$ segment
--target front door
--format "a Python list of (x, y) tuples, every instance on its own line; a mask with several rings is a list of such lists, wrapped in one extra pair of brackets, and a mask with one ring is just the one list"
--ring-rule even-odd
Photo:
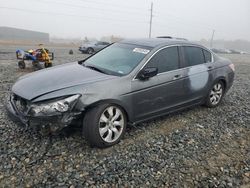
[(185, 98), (185, 93), (183, 93), (184, 82), (183, 79), (183, 69), (179, 69), (180, 65), (179, 51), (177, 46), (173, 47), (167, 47), (158, 51), (149, 61), (144, 68), (151, 67), (158, 67), (158, 74), (155, 76), (146, 80), (134, 79), (132, 82), (132, 91), (133, 95), (132, 99), (134, 108), (133, 110), (135, 118), (135, 122), (145, 118), (159, 115), (181, 104)]

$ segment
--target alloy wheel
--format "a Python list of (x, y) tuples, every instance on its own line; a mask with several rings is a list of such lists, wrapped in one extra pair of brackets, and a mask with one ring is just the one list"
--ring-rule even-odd
[(210, 101), (212, 105), (217, 105), (220, 101), (222, 97), (223, 93), (223, 87), (221, 83), (216, 83), (212, 89), (210, 93)]
[(124, 128), (125, 121), (123, 112), (117, 107), (115, 106), (110, 106), (106, 108), (101, 115), (99, 121), (99, 133), (102, 139), (106, 142), (111, 143), (116, 141), (117, 140), (118, 140), (122, 133)]

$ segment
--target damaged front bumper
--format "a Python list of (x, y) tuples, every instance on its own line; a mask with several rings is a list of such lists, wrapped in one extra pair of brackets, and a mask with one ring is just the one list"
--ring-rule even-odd
[(66, 127), (70, 125), (74, 120), (79, 119), (79, 114), (80, 116), (81, 112), (69, 112), (61, 113), (60, 115), (46, 116), (32, 116), (22, 111), (13, 96), (10, 96), (6, 105), (6, 107), (9, 117), (15, 122), (19, 122), (27, 128), (30, 128), (43, 134), (55, 133)]

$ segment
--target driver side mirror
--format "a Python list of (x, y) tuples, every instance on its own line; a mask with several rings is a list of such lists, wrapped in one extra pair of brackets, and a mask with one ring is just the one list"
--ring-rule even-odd
[(145, 68), (140, 71), (137, 77), (138, 78), (141, 80), (146, 80), (157, 75), (158, 73), (158, 68), (154, 67), (147, 67), (149, 68)]

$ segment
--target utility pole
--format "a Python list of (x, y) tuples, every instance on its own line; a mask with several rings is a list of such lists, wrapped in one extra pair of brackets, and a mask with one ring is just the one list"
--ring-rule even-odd
[(214, 47), (213, 46), (213, 42), (215, 30), (213, 30), (211, 39), (210, 44), (210, 48)]
[(153, 10), (153, 2), (151, 2), (151, 6), (150, 13), (151, 11), (150, 16), (150, 21), (149, 34), (149, 38), (151, 38), (152, 24)]

